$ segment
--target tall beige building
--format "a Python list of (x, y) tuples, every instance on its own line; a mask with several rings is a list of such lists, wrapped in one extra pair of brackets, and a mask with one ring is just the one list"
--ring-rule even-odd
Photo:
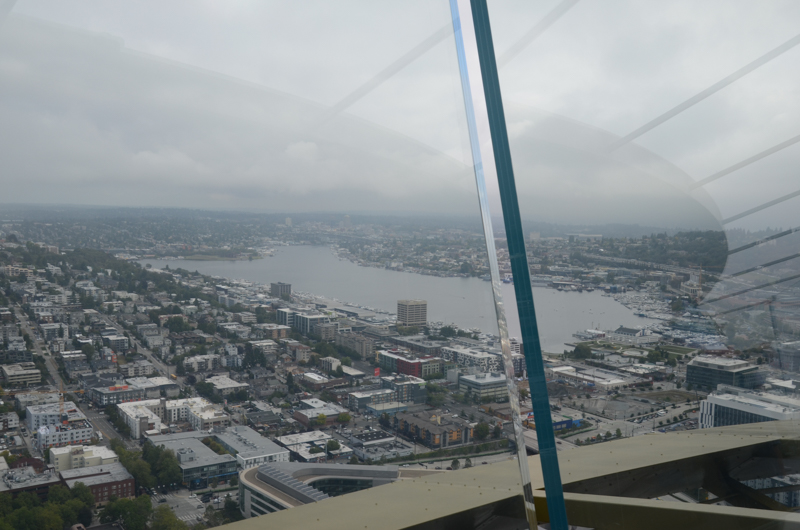
[(397, 321), (398, 325), (407, 326), (423, 326), (427, 324), (427, 300), (398, 300), (397, 307)]

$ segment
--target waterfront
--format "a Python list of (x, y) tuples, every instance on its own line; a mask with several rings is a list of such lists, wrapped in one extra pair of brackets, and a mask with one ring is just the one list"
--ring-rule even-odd
[[(274, 256), (252, 261), (141, 260), (141, 264), (149, 264), (154, 268), (180, 268), (208, 275), (264, 283), (283, 281), (292, 284), (293, 289), (387, 311), (395, 312), (397, 299), (418, 298), (428, 300), (428, 320), (457, 324), (463, 328), (478, 328), (489, 333), (497, 333), (490, 283), (477, 278), (437, 277), (359, 266), (349, 261), (337, 258), (328, 247), (284, 246), (277, 249)], [(612, 329), (622, 325), (632, 327), (643, 326), (655, 321), (635, 316), (628, 308), (599, 292), (564, 292), (536, 286), (534, 296), (543, 350), (551, 352), (562, 352), (565, 342), (571, 342), (574, 331), (593, 327)], [(520, 337), (513, 288), (513, 284), (502, 284), (510, 336)]]

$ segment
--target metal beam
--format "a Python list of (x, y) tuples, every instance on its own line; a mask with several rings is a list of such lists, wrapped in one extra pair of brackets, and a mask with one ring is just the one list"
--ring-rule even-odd
[[(567, 530), (568, 526), (547, 389), (538, 328), (533, 300), (532, 291), (514, 175), (491, 28), (486, 0), (472, 0), (472, 14), (487, 110), (509, 252), (522, 337), (531, 393), (532, 404), (540, 450), (543, 477), (547, 494), (547, 510), (552, 530)], [(523, 494), (527, 502), (532, 492), (524, 489)]]

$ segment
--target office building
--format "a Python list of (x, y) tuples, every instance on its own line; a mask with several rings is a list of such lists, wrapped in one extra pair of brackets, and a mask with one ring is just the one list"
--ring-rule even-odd
[(708, 390), (715, 390), (719, 384), (751, 389), (762, 385), (766, 379), (766, 372), (759, 369), (759, 367), (741, 359), (722, 358), (707, 356), (697, 356), (687, 364), (687, 375), (686, 382), (699, 389)]
[(0, 414), (0, 430), (5, 431), (15, 429), (19, 427), (19, 415), (15, 412), (9, 412)]
[(446, 361), (456, 363), (459, 367), (474, 368), (482, 372), (502, 371), (502, 356), (496, 353), (492, 353), (484, 351), (480, 351), (466, 347), (465, 346), (442, 346), (440, 355)]
[(280, 282), (275, 283), (271, 283), (270, 288), (270, 296), (273, 298), (281, 298), (285, 296), (291, 296), (291, 284)]
[(716, 391), (710, 394), (701, 403), (699, 418), (699, 428), (708, 428), (771, 421), (800, 420), (800, 400), (790, 397), (762, 392), (757, 392), (727, 385), (719, 385)]
[(459, 392), (472, 395), (482, 400), (485, 398), (500, 402), (508, 400), (508, 392), (506, 376), (497, 372), (491, 372), (472, 375), (463, 375), (459, 377), (458, 382)]
[(57, 472), (74, 469), (104, 465), (110, 464), (119, 461), (118, 455), (111, 449), (101, 445), (85, 446), (77, 446), (55, 447), (50, 449), (49, 456), (49, 462)]
[(800, 372), (800, 341), (784, 342), (776, 347), (776, 349), (778, 356), (779, 367), (784, 370), (795, 372)]
[(133, 477), (120, 462), (115, 462), (96, 466), (77, 468), (61, 471), (59, 474), (64, 484), (70, 489), (74, 488), (76, 484), (81, 483), (89, 487), (94, 498), (96, 506), (103, 506), (114, 498), (135, 498), (135, 482)]
[(51, 391), (47, 391), (23, 393), (18, 393), (14, 396), (16, 408), (21, 411), (26, 410), (28, 406), (41, 405), (51, 403), (59, 403), (60, 395), (58, 391), (53, 390)]
[(191, 432), (160, 436), (153, 436), (149, 438), (148, 443), (171, 450), (175, 454), (182, 472), (182, 483), (192, 489), (203, 488), (215, 481), (226, 482), (237, 473), (237, 461), (232, 455), (228, 454), (219, 455), (203, 443), (196, 433)]
[(423, 326), (427, 325), (427, 301), (423, 300), (398, 300), (397, 305), (397, 324), (403, 326)]
[(327, 357), (319, 359), (320, 369), (324, 372), (330, 373), (335, 371), (341, 365), (341, 361), (339, 359), (332, 357)]

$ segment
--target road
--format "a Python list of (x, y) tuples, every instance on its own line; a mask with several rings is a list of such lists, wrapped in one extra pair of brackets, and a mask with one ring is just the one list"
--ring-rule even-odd
[(27, 333), (33, 342), (34, 350), (35, 354), (43, 357), (51, 379), (50, 384), (58, 388), (62, 381), (58, 372), (58, 368), (53, 358), (42, 349), (41, 341), (36, 339), (38, 333), (32, 328), (28, 319), (28, 315), (23, 311), (21, 307), (17, 306), (16, 311), (21, 327), (23, 333)]

